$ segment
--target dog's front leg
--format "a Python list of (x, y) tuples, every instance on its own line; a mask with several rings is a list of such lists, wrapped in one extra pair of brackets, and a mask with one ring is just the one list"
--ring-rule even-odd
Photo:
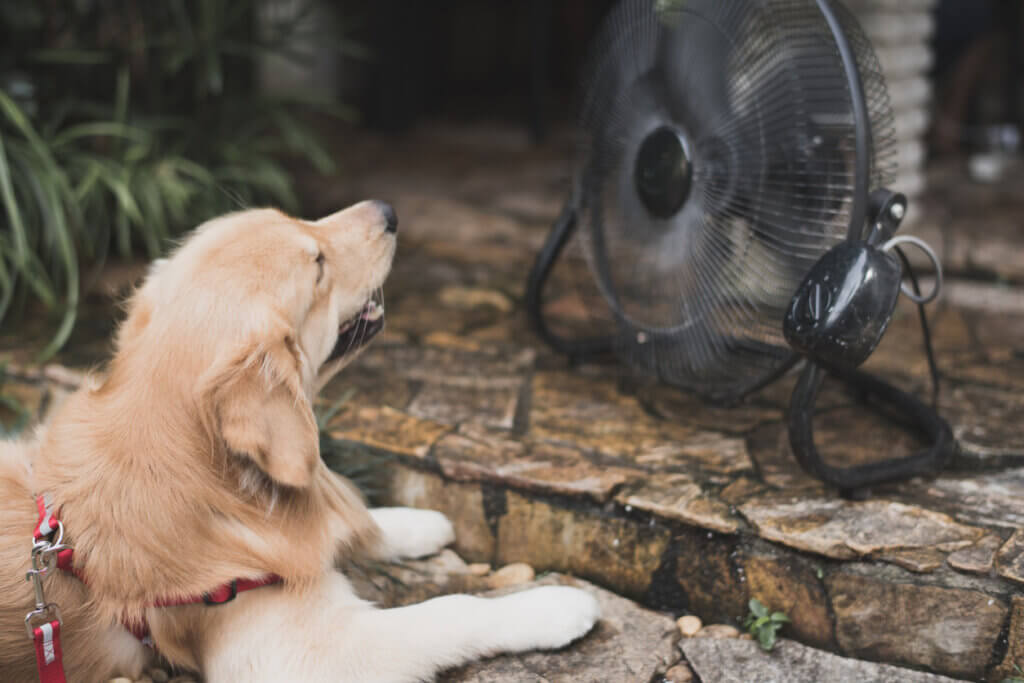
[(461, 594), (439, 597), (416, 605), (380, 610), (356, 597), (347, 581), (340, 573), (331, 573), (318, 586), (308, 592), (294, 593), (277, 586), (240, 594), (235, 601), (200, 613), (203, 622), (192, 625), (189, 632), (202, 646), (202, 670), (208, 683), (299, 681), (310, 683), (341, 681), (348, 683), (394, 683), (430, 680), (438, 671), (493, 654), (562, 647), (588, 632), (600, 615), (596, 599), (583, 590), (562, 586), (544, 586), (496, 598), (485, 598)]
[(401, 507), (373, 508), (369, 513), (380, 529), (381, 533), (379, 542), (372, 550), (374, 557), (381, 560), (414, 559), (434, 554), (455, 540), (454, 530), (449, 520), (441, 513), (436, 511)]
[(584, 635), (593, 627), (600, 615), (600, 608), (595, 598), (583, 590), (564, 586), (543, 586), (496, 598), (484, 598), (460, 594), (439, 597), (412, 606), (363, 612), (355, 619), (355, 629), (365, 639), (362, 654), (366, 667), (344, 680), (363, 681), (415, 681), (431, 679), (438, 671), (492, 655), (562, 647)]

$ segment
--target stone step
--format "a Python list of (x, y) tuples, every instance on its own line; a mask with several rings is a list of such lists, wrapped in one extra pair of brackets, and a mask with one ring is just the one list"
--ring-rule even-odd
[(833, 682), (852, 683), (957, 683), (956, 679), (870, 662), (840, 657), (782, 639), (770, 654), (763, 651), (752, 640), (696, 638), (682, 641), (681, 647), (689, 664), (702, 681), (718, 683), (816, 683)]

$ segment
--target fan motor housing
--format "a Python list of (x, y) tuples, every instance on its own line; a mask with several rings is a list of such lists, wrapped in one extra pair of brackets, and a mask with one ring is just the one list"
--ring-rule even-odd
[(787, 342), (796, 350), (828, 367), (850, 370), (862, 364), (878, 345), (889, 323), (899, 295), (902, 272), (899, 262), (892, 256), (866, 243), (844, 242), (827, 251), (809, 272), (798, 289), (784, 319), (783, 330)]
[(639, 146), (635, 160), (634, 173), (636, 191), (647, 210), (656, 218), (667, 219), (677, 214), (689, 196), (692, 180), (692, 169), (689, 145), (684, 135), (673, 127), (661, 126), (646, 136)]

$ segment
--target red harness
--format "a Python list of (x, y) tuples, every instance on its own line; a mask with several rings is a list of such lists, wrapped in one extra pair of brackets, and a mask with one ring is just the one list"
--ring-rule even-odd
[[(26, 580), (32, 581), (35, 594), (35, 609), (27, 614), (25, 619), (26, 629), (34, 644), (40, 683), (66, 683), (62, 660), (60, 637), (62, 621), (57, 604), (46, 602), (43, 590), (43, 579), (54, 569), (60, 569), (73, 575), (84, 583), (85, 579), (81, 571), (72, 565), (74, 550), (63, 544), (64, 530), (56, 512), (44, 495), (36, 498), (39, 517), (33, 533), (32, 568), (26, 575)], [(178, 599), (157, 600), (151, 607), (172, 607), (197, 604), (213, 606), (224, 604), (234, 599), (239, 593), (282, 582), (282, 578), (274, 574), (268, 574), (256, 579), (235, 579), (201, 595)], [(147, 622), (125, 625), (134, 635), (148, 645), (152, 646)]]

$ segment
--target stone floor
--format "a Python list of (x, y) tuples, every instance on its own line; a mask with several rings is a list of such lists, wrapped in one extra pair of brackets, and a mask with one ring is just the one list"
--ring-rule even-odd
[[(944, 377), (941, 411), (953, 425), (960, 451), (952, 468), (938, 478), (876, 488), (866, 500), (848, 501), (804, 474), (790, 455), (783, 419), (793, 379), (788, 377), (732, 408), (715, 407), (683, 393), (638, 379), (614, 364), (570, 367), (531, 333), (521, 303), (527, 269), (568, 189), (570, 149), (560, 136), (540, 148), (527, 144), (525, 132), (500, 126), (430, 127), (399, 141), (337, 133), (342, 178), (310, 178), (302, 184), (313, 215), (368, 196), (390, 199), (400, 215), (400, 250), (386, 290), (388, 328), (358, 363), (326, 389), (325, 402), (355, 389), (330, 426), (332, 436), (383, 457), (384, 501), (444, 510), (457, 524), (457, 552), (469, 562), (526, 562), (537, 569), (573, 575), (673, 616), (693, 613), (705, 620), (739, 624), (752, 596), (793, 619), (783, 634), (799, 642), (857, 659), (891, 663), (962, 679), (1000, 681), (1024, 667), (1024, 379), (1024, 198), (1012, 186), (968, 187), (952, 166), (937, 167), (914, 231), (933, 241), (945, 256), (949, 277), (942, 301), (931, 309), (938, 361)], [(55, 365), (40, 370), (27, 367), (36, 322), (0, 338), (0, 351), (13, 364), (7, 386), (34, 406), (75, 384), (74, 370), (104, 360), (113, 315), (84, 315), (72, 342)], [(837, 387), (828, 387), (822, 399), (816, 431), (821, 449), (836, 461), (857, 462), (914, 448), (914, 438), (875, 416)], [(902, 385), (921, 390), (927, 371), (914, 311), (902, 303), (887, 337), (868, 365)], [(551, 311), (569, 324), (589, 324), (580, 300), (568, 286), (551, 303)], [(128, 275), (109, 274), (97, 287), (117, 290)], [(458, 680), (500, 680), (483, 674)]]

